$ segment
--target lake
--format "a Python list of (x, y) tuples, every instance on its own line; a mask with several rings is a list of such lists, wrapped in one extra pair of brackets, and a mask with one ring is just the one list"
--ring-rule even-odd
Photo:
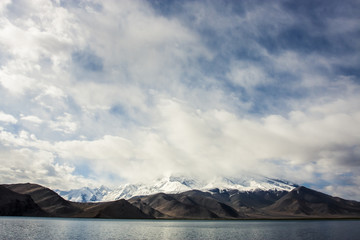
[(327, 239), (360, 239), (360, 221), (356, 220), (293, 220), (289, 221), (281, 220), (274, 221), (268, 220), (221, 221), (171, 220), (118, 220), (84, 219), (50, 218), (16, 217), (0, 217), (0, 239), (100, 239), (179, 239), (183, 240), (192, 239), (265, 239), (269, 240), (290, 239), (311, 239), (318, 240)]

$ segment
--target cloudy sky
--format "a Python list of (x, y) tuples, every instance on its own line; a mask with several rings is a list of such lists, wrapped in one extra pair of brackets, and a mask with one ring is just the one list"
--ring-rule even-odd
[(178, 174), (206, 179), (216, 176), (232, 177), (251, 172), (270, 177), (284, 179), (338, 196), (360, 200), (360, 1), (246, 1), (203, 1), (71, 0), (1, 0), (0, 5), (0, 183), (34, 182), (53, 188), (67, 189), (85, 186), (110, 185), (149, 180), (167, 174)]

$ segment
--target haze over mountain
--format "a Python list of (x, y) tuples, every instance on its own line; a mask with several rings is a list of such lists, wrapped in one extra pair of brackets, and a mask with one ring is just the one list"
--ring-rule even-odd
[[(284, 179), (332, 195), (360, 201), (360, 43), (360, 0), (278, 0), (274, 1), (240, 0), (187, 0), (171, 1), (149, 0), (0, 0), (0, 183), (34, 182), (51, 188), (65, 191), (87, 187), (83, 191), (97, 199), (105, 196), (113, 199), (143, 193), (155, 193), (147, 187), (140, 187), (136, 183), (154, 183), (154, 190), (166, 190), (166, 186), (156, 186), (157, 179), (173, 175), (210, 182), (214, 179), (236, 179), (245, 173), (258, 174), (273, 179)], [(194, 188), (180, 184), (177, 192)], [(114, 194), (105, 194), (107, 188), (99, 189), (101, 185), (108, 187)], [(26, 205), (31, 203), (24, 198), (20, 201)]]

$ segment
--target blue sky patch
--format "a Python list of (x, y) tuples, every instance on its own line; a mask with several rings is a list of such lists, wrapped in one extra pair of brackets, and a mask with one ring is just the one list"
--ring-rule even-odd
[(74, 63), (82, 68), (87, 71), (96, 72), (101, 72), (103, 69), (103, 62), (101, 58), (97, 56), (93, 53), (89, 51), (83, 50), (85, 51), (77, 51), (73, 53), (72, 54), (72, 59)]

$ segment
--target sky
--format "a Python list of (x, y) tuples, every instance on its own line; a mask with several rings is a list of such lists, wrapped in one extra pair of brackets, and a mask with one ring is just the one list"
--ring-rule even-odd
[(304, 1), (202, 0), (167, 1), (113, 0), (1, 0), (0, 5), (0, 183), (32, 182), (64, 190), (86, 186), (114, 186), (125, 183), (147, 181), (166, 175), (177, 175), (207, 179), (215, 177), (238, 177), (250, 173), (286, 180), (344, 198), (360, 200), (360, 2), (355, 0)]

